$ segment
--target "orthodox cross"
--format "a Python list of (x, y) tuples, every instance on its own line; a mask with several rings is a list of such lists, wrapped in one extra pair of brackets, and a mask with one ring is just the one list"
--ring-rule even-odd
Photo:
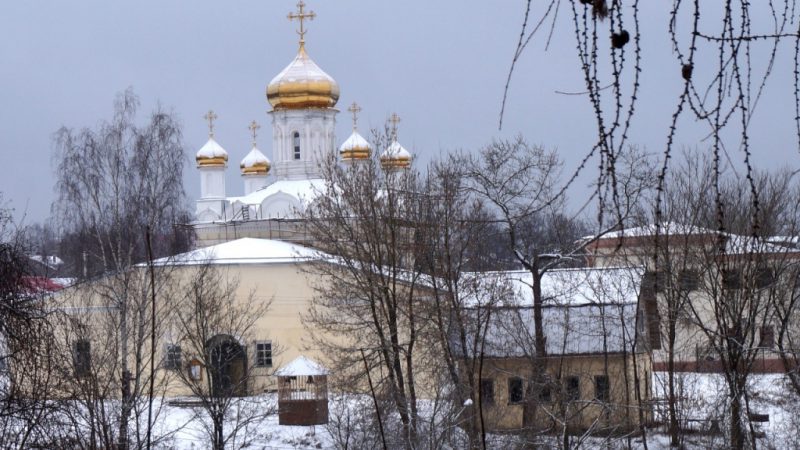
[(315, 18), (316, 14), (312, 11), (305, 12), (305, 3), (301, 0), (296, 4), (298, 9), (297, 14), (290, 12), (287, 17), (290, 21), (296, 19), (299, 21), (300, 26), (300, 30), (296, 32), (300, 35), (300, 41), (301, 47), (304, 43), (304, 36), (306, 32), (304, 28), (304, 19), (312, 20)]
[(353, 130), (356, 130), (357, 126), (358, 114), (362, 109), (356, 102), (353, 102), (351, 106), (347, 110), (352, 113), (353, 119)]
[(393, 113), (390, 117), (389, 121), (392, 125), (391, 126), (392, 132), (392, 136), (394, 140), (397, 140), (397, 131), (398, 125), (401, 120), (399, 116), (395, 113)]
[(219, 117), (212, 111), (214, 110), (209, 110), (207, 114), (203, 117), (208, 121), (209, 133), (209, 137), (213, 137), (214, 135), (213, 131), (214, 129), (214, 124), (213, 122)]
[(253, 140), (253, 147), (256, 147), (257, 131), (257, 130), (261, 128), (261, 127), (254, 119), (249, 126), (248, 128), (250, 129)]

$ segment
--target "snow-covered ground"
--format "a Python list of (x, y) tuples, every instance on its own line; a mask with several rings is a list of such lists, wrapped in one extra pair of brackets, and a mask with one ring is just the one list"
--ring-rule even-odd
[[(332, 424), (325, 426), (282, 426), (278, 424), (276, 394), (237, 399), (226, 422), (226, 434), (231, 437), (226, 448), (269, 449), (330, 449), (343, 447), (342, 442), (349, 437), (349, 448), (361, 448), (359, 442), (378, 442), (377, 432), (369, 425), (374, 407), (370, 398), (363, 396), (332, 396), (329, 407)], [(750, 397), (750, 408), (752, 412), (769, 415), (769, 422), (756, 425), (756, 430), (764, 433), (766, 437), (758, 440), (762, 448), (788, 449), (800, 448), (800, 406), (790, 392), (787, 380), (781, 375), (753, 375), (748, 390)], [(724, 437), (706, 431), (715, 420), (724, 428), (727, 412), (725, 383), (721, 374), (678, 374), (685, 421), (699, 432), (685, 435), (685, 446), (690, 449), (725, 448)], [(165, 403), (161, 407), (155, 423), (154, 435), (159, 437), (154, 448), (181, 450), (209, 448), (209, 432), (210, 424), (204, 409), (198, 406), (176, 406)], [(644, 448), (641, 435), (618, 439), (609, 443), (598, 438), (572, 439), (573, 448), (640, 448)], [(648, 449), (668, 449), (668, 439), (663, 428), (648, 429)], [(520, 443), (515, 436), (498, 435), (489, 437), (488, 443), (491, 448), (517, 448)], [(653, 379), (655, 398), (665, 398), (664, 389), (665, 373), (655, 373)], [(458, 436), (461, 431), (457, 429), (439, 430), (432, 434)], [(425, 415), (432, 415), (432, 407), (426, 402), (419, 410)], [(664, 419), (663, 408), (656, 407), (656, 419)], [(440, 426), (435, 423), (427, 425), (433, 430)]]

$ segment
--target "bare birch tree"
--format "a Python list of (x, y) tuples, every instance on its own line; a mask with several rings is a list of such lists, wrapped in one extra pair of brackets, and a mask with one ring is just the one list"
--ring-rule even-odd
[[(80, 243), (71, 247), (70, 257), (84, 260), (72, 265), (84, 267), (83, 274), (105, 274), (112, 284), (92, 283), (118, 312), (117, 328), (113, 334), (116, 352), (118, 388), (121, 399), (120, 413), (116, 422), (119, 448), (128, 448), (130, 440), (129, 424), (136, 398), (142, 394), (147, 383), (140, 378), (144, 361), (141, 357), (147, 337), (142, 335), (143, 324), (150, 323), (148, 309), (135, 305), (134, 298), (147, 299), (135, 295), (136, 287), (129, 284), (128, 270), (136, 263), (146, 261), (148, 257), (144, 236), (149, 229), (153, 236), (153, 257), (183, 251), (188, 244), (190, 234), (177, 226), (188, 221), (182, 182), (182, 171), (185, 159), (180, 126), (173, 114), (156, 108), (145, 126), (139, 127), (135, 122), (139, 100), (130, 89), (117, 96), (112, 120), (103, 122), (94, 130), (86, 128), (79, 130), (63, 128), (56, 133), (57, 199), (53, 207), (66, 236), (76, 237)], [(135, 361), (135, 367), (130, 367), (130, 361)]]

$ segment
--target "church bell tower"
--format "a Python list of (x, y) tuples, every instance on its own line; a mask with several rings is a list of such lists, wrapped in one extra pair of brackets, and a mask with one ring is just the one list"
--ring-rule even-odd
[(304, 21), (315, 18), (315, 13), (304, 9), (305, 5), (302, 0), (298, 4), (298, 12), (289, 14), (290, 19), (299, 21), (299, 50), (293, 61), (268, 84), (266, 95), (273, 110), (268, 113), (272, 116), (273, 136), (273, 172), (277, 180), (292, 180), (321, 178), (320, 165), (335, 150), (335, 118), (338, 111), (334, 108), (339, 98), (339, 87), (335, 80), (321, 69), (308, 55), (305, 48), (305, 34)]

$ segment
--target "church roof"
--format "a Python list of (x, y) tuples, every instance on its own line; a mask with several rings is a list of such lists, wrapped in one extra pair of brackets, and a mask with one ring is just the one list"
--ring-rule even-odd
[(228, 158), (228, 154), (226, 150), (213, 139), (213, 137), (209, 137), (208, 141), (200, 148), (196, 155), (196, 160), (199, 166), (215, 166), (224, 165)]
[(371, 151), (371, 146), (365, 138), (364, 138), (354, 129), (349, 138), (343, 142), (339, 149), (340, 154), (343, 159), (366, 159), (370, 157)]
[(405, 168), (411, 164), (412, 157), (411, 153), (402, 146), (397, 140), (394, 140), (381, 155), (380, 158), (381, 164), (384, 169)]
[(297, 55), (287, 67), (272, 79), (267, 88), (267, 97), (269, 102), (275, 110), (284, 109), (327, 108), (334, 107), (339, 97), (339, 87), (335, 80), (318, 66), (306, 53), (304, 45), (301, 45)]
[(324, 192), (325, 186), (325, 180), (317, 178), (316, 179), (294, 180), (279, 180), (248, 195), (240, 197), (231, 197), (228, 199), (231, 203), (238, 201), (245, 204), (252, 205), (260, 204), (268, 197), (278, 193), (284, 193), (293, 196), (304, 205), (310, 204), (320, 193)]
[(301, 262), (329, 258), (326, 254), (310, 248), (299, 245), (277, 240), (250, 238), (242, 238), (236, 240), (198, 249), (170, 257), (161, 258), (154, 261), (156, 266), (181, 265), (220, 264), (277, 264)]
[(240, 164), (241, 169), (243, 174), (255, 174), (266, 175), (271, 167), (269, 159), (254, 145), (251, 150), (243, 159)]

